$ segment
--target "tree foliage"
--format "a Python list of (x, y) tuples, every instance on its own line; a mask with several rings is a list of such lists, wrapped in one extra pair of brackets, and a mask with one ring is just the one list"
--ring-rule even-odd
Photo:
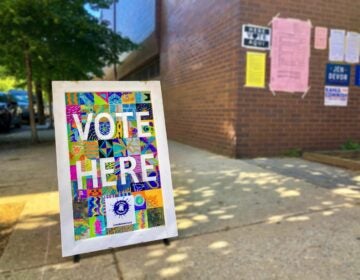
[(28, 47), (32, 58), (34, 77), (48, 78), (52, 80), (71, 80), (88, 79), (94, 76), (102, 76), (102, 69), (106, 66), (117, 62), (119, 54), (132, 49), (136, 46), (129, 40), (113, 32), (105, 23), (90, 15), (84, 7), (86, 3), (99, 8), (107, 7), (113, 2), (106, 0), (1, 0), (0, 5), (0, 29), (7, 31), (0, 34), (0, 65), (6, 65), (11, 74), (21, 77), (25, 77), (23, 58), (23, 49)]
[(17, 79), (13, 76), (10, 76), (5, 73), (7, 72), (5, 68), (0, 66), (0, 92), (5, 92), (11, 89), (18, 88), (23, 88), (24, 85), (24, 81), (22, 80), (15, 80)]
[(77, 80), (90, 79), (95, 76), (101, 77), (105, 66), (116, 63), (120, 54), (136, 47), (129, 39), (123, 38), (110, 29), (105, 22), (101, 22), (86, 11), (85, 4), (97, 8), (106, 8), (114, 2), (110, 0), (0, 0), (0, 65), (4, 66), (8, 74), (19, 79), (31, 79), (32, 81), (27, 81), (28, 91), (32, 91), (32, 82), (41, 81), (47, 87), (51, 80)]

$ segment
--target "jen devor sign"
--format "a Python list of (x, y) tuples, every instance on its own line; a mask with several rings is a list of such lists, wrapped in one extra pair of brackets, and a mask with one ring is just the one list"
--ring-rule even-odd
[(349, 86), (350, 82), (350, 73), (351, 69), (350, 65), (340, 64), (327, 64), (326, 69), (326, 85), (348, 86)]
[(67, 256), (99, 250), (177, 236), (177, 231), (164, 117), (163, 110), (160, 82), (113, 82), (93, 81), (91, 82), (53, 82), (57, 163), (60, 204), (62, 250), (63, 256)]

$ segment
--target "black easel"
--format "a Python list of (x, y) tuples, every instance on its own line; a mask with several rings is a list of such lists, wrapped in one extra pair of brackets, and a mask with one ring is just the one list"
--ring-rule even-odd
[(74, 255), (73, 258), (73, 262), (76, 263), (80, 262), (80, 254), (76, 255)]

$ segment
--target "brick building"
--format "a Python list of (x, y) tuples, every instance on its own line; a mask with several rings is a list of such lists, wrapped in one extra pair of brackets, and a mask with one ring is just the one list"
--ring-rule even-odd
[[(328, 61), (328, 50), (315, 50), (313, 46), (314, 32), (312, 32), (310, 68), (310, 90), (304, 99), (297, 93), (279, 93), (274, 97), (268, 89), (253, 89), (244, 87), (245, 80), (246, 50), (241, 47), (242, 25), (247, 23), (266, 26), (274, 16), (280, 13), (280, 17), (304, 20), (310, 19), (313, 25), (359, 32), (360, 2), (348, 0), (337, 1), (323, 0), (306, 1), (291, 0), (120, 0), (117, 6), (117, 18), (122, 18), (122, 22), (117, 22), (117, 30), (142, 46), (137, 50), (121, 58), (122, 64), (118, 66), (116, 79), (125, 80), (142, 80), (161, 79), (168, 135), (171, 139), (233, 157), (243, 157), (265, 155), (276, 155), (295, 148), (306, 150), (336, 149), (349, 138), (360, 140), (360, 87), (349, 87), (349, 101), (347, 107), (324, 107), (324, 86), (325, 68)], [(113, 71), (109, 68), (104, 79), (114, 79)], [(269, 56), (267, 56), (266, 80), (269, 81)], [(352, 65), (352, 82), (355, 71)], [(107, 11), (109, 16), (114, 13)]]

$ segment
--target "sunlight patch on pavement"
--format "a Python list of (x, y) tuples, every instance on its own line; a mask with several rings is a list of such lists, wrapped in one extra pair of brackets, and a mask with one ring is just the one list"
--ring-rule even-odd
[(334, 214), (334, 211), (324, 211), (322, 212), (323, 216), (330, 216)]
[(184, 260), (189, 256), (186, 254), (182, 253), (180, 254), (175, 254), (170, 256), (165, 260), (168, 262), (174, 263), (175, 262), (179, 262)]
[(195, 203), (192, 204), (196, 207), (199, 207), (204, 205), (210, 202), (210, 200), (208, 199), (200, 201), (193, 202)]
[(234, 215), (230, 214), (226, 215), (219, 216), (219, 219), (224, 220), (230, 219), (234, 218)]
[(188, 204), (187, 206), (184, 202), (183, 204), (181, 204), (175, 207), (175, 210), (178, 211), (184, 211), (188, 208)]
[(44, 197), (58, 196), (58, 191), (54, 191), (50, 192), (43, 192), (39, 193), (22, 195), (6, 196), (1, 196), (0, 199), (0, 204), (7, 203), (11, 203), (28, 202), (34, 199), (36, 199)]
[(160, 270), (158, 274), (162, 277), (170, 277), (174, 276), (180, 272), (181, 271), (180, 267), (176, 266), (174, 267), (164, 268)]
[(283, 187), (279, 188), (278, 187), (275, 191), (280, 194), (280, 197), (293, 197), (300, 196), (300, 192), (297, 190), (289, 190)]
[(322, 204), (325, 205), (332, 205), (335, 204), (331, 201), (323, 201)]
[(284, 217), (284, 215), (276, 215), (269, 217), (267, 220), (267, 224), (272, 224), (282, 221)]
[(208, 221), (208, 217), (206, 215), (202, 215), (200, 214), (198, 215), (197, 215), (192, 218), (193, 220), (201, 222)]
[(166, 252), (166, 250), (162, 249), (157, 249), (157, 250), (149, 252), (148, 255), (148, 257), (159, 257), (163, 256)]
[(208, 246), (209, 249), (220, 249), (225, 248), (229, 246), (229, 243), (226, 241), (217, 241), (213, 243)]
[(191, 227), (195, 224), (194, 223), (192, 220), (188, 219), (179, 219), (177, 220), (178, 228), (181, 229), (186, 229)]
[(348, 188), (341, 188), (333, 190), (333, 192), (334, 194), (341, 195), (345, 197), (356, 198), (360, 198), (360, 192), (358, 191), (353, 190)]
[(225, 210), (212, 210), (214, 211), (210, 211), (209, 214), (214, 215), (225, 214), (226, 213)]
[(158, 259), (151, 259), (147, 261), (144, 263), (144, 266), (151, 266), (155, 265), (158, 261)]
[(293, 222), (306, 221), (311, 219), (307, 216), (296, 216), (294, 217), (290, 217), (286, 219), (286, 221)]

